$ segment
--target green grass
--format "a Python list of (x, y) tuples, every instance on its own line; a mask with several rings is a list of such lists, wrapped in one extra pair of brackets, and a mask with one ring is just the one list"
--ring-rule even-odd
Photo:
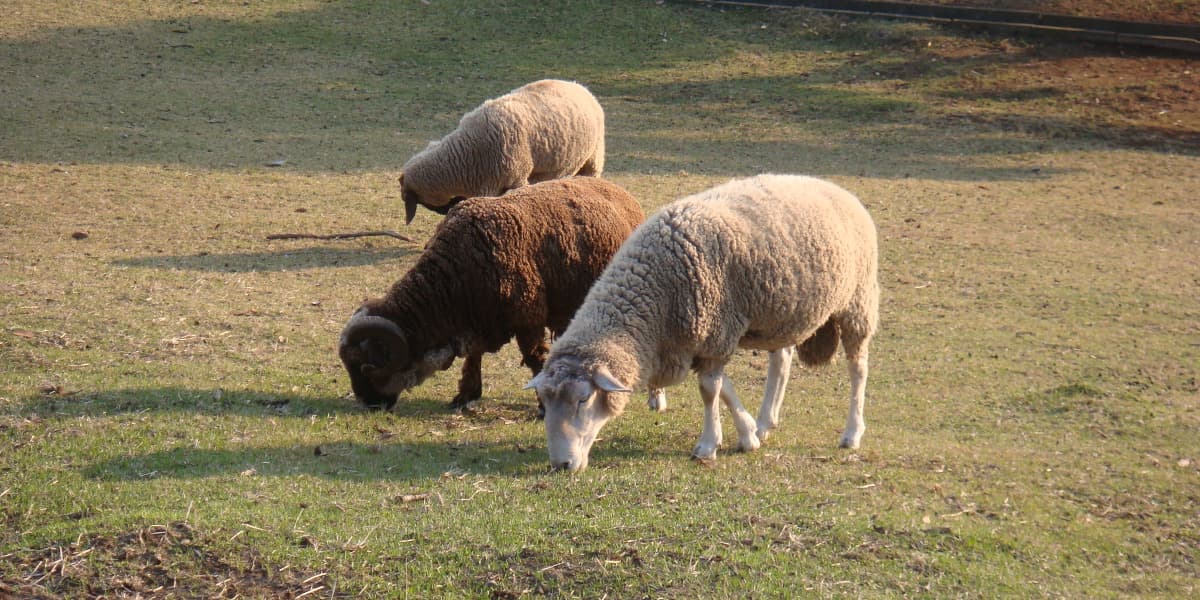
[[(1029, 62), (1108, 52), (976, 36), (930, 26), (680, 3), (365, 2), (16, 5), (0, 28), (0, 596), (290, 597), (497, 597), (1183, 597), (1195, 594), (1200, 556), (1200, 404), (1195, 371), (1200, 361), (1199, 156), (1187, 140), (1197, 115), (1179, 115), (1178, 131), (1080, 105), (1058, 82), (1033, 89), (1013, 76)], [(483, 100), (547, 75), (589, 84), (607, 110), (609, 175), (650, 209), (732, 177), (767, 171), (811, 173), (846, 185), (868, 204), (881, 232), (883, 325), (873, 348), (864, 447), (852, 453), (835, 448), (849, 393), (843, 368), (795, 369), (781, 427), (758, 453), (723, 453), (711, 467), (687, 459), (701, 426), (694, 381), (670, 390), (671, 411), (651, 415), (638, 397), (595, 445), (588, 470), (574, 477), (548, 473), (544, 439), (515, 349), (485, 358), (485, 400), (471, 412), (449, 412), (458, 369), (439, 374), (383, 415), (356, 408), (334, 346), (344, 321), (363, 298), (380, 294), (412, 264), (437, 220), (425, 212), (404, 232), (419, 241), (266, 241), (266, 234), (400, 228), (399, 165)], [(745, 352), (729, 369), (748, 405), (761, 390), (767, 357)], [(1195, 62), (1158, 55), (1163, 86), (1191, 85), (1178, 76)]]

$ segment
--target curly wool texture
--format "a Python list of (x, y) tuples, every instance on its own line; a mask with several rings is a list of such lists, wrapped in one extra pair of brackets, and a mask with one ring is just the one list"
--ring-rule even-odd
[(456, 197), (498, 196), (509, 190), (529, 184), (576, 175), (601, 176), (604, 162), (604, 112), (596, 98), (581, 84), (560, 80), (540, 80), (516, 89), (506, 95), (487, 101), (462, 117), (457, 129), (412, 157), (402, 168), (401, 186), (406, 202), (415, 201), (431, 208), (447, 206)]
[[(666, 387), (682, 380), (691, 368), (702, 372), (726, 363), (738, 347), (772, 351), (802, 342), (801, 358), (810, 363), (830, 360), (840, 335), (845, 346), (848, 334), (857, 342), (869, 339), (877, 327), (879, 294), (876, 229), (866, 209), (852, 194), (833, 184), (816, 178), (790, 175), (764, 175), (734, 181), (672, 203), (653, 215), (633, 233), (592, 288), (567, 331), (553, 345), (550, 360), (569, 355), (589, 366), (605, 365), (624, 386)], [(621, 413), (627, 394), (607, 394), (613, 413)]]
[[(366, 314), (390, 319), (404, 331), (413, 358), (447, 346), (459, 357), (496, 351), (516, 335), (527, 365), (537, 374), (549, 349), (544, 341), (544, 327), (560, 335), (592, 285), (621, 244), (645, 217), (637, 201), (618, 185), (590, 176), (542, 182), (495, 198), (476, 198), (458, 204), (440, 224), (415, 265), (384, 297), (366, 302)], [(464, 380), (459, 391), (477, 397), (472, 376), (464, 366)]]

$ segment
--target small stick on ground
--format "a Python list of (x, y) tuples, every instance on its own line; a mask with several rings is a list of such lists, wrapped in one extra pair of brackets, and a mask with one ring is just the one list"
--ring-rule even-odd
[(373, 236), (384, 236), (391, 237), (414, 244), (416, 240), (392, 230), (378, 230), (376, 231), (365, 231), (322, 235), (318, 234), (298, 233), (292, 233), (270, 234), (265, 237), (269, 240), (300, 239), (319, 239), (326, 240), (355, 238)]

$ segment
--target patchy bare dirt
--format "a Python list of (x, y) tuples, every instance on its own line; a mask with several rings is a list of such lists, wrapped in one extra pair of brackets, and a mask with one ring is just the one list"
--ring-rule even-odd
[(1162, 142), (1194, 147), (1200, 143), (1200, 58), (1166, 53), (1141, 52), (1088, 43), (1046, 42), (1031, 44), (1001, 42), (998, 48), (986, 49), (975, 47), (956, 57), (954, 50), (948, 50), (946, 60), (962, 62), (963, 68), (956, 95), (961, 99), (989, 103), (991, 110), (976, 111), (979, 116), (999, 118), (1010, 104), (1014, 107), (1008, 117), (1032, 124), (1041, 129), (1065, 128), (1064, 133), (1088, 133), (1137, 146)]
[(951, 5), (971, 6), (1000, 9), (1022, 10), (1078, 16), (1151, 22), (1200, 24), (1200, 0), (920, 0), (925, 3)]
[(178, 522), (165, 526), (156, 525), (116, 535), (89, 537), (65, 546), (55, 546), (25, 553), (17, 552), (4, 556), (3, 560), (19, 565), (26, 576), (19, 580), (0, 580), (0, 598), (25, 598), (43, 600), (66, 598), (225, 598), (244, 597), (289, 599), (311, 594), (323, 598), (344, 596), (333, 591), (326, 574), (302, 573), (292, 569), (278, 569), (265, 567), (254, 550), (247, 547), (242, 554), (242, 564), (231, 564), (218, 553), (208, 549), (208, 540), (185, 523)]
[[(944, 87), (933, 94), (947, 98), (946, 112), (974, 121), (1001, 125), (1006, 129), (1043, 132), (1062, 137), (1090, 135), (1134, 146), (1166, 143), (1186, 150), (1200, 147), (1200, 55), (1148, 47), (1122, 46), (1042, 35), (985, 31), (979, 34), (931, 41), (910, 56), (915, 58), (889, 74), (903, 80), (920, 77), (937, 68), (932, 63), (955, 67), (955, 75), (936, 84)], [(1092, 1), (1076, 0), (1032, 1), (1022, 0), (932, 0), (940, 3), (1063, 12), (1090, 16), (1144, 20), (1200, 22), (1200, 0)], [(969, 105), (970, 110), (959, 111), (954, 108)]]

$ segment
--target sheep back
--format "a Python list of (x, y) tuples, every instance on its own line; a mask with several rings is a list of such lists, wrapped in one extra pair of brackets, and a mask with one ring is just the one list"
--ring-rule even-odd
[(459, 204), (446, 215), (424, 253), (430, 258), (451, 262), (465, 290), (460, 300), (466, 304), (446, 309), (474, 314), (473, 328), (483, 331), (502, 323), (510, 327), (542, 324), (561, 334), (591, 286), (621, 244), (645, 217), (635, 199), (618, 185), (598, 178), (576, 177), (530, 185), (494, 198), (477, 198)]

